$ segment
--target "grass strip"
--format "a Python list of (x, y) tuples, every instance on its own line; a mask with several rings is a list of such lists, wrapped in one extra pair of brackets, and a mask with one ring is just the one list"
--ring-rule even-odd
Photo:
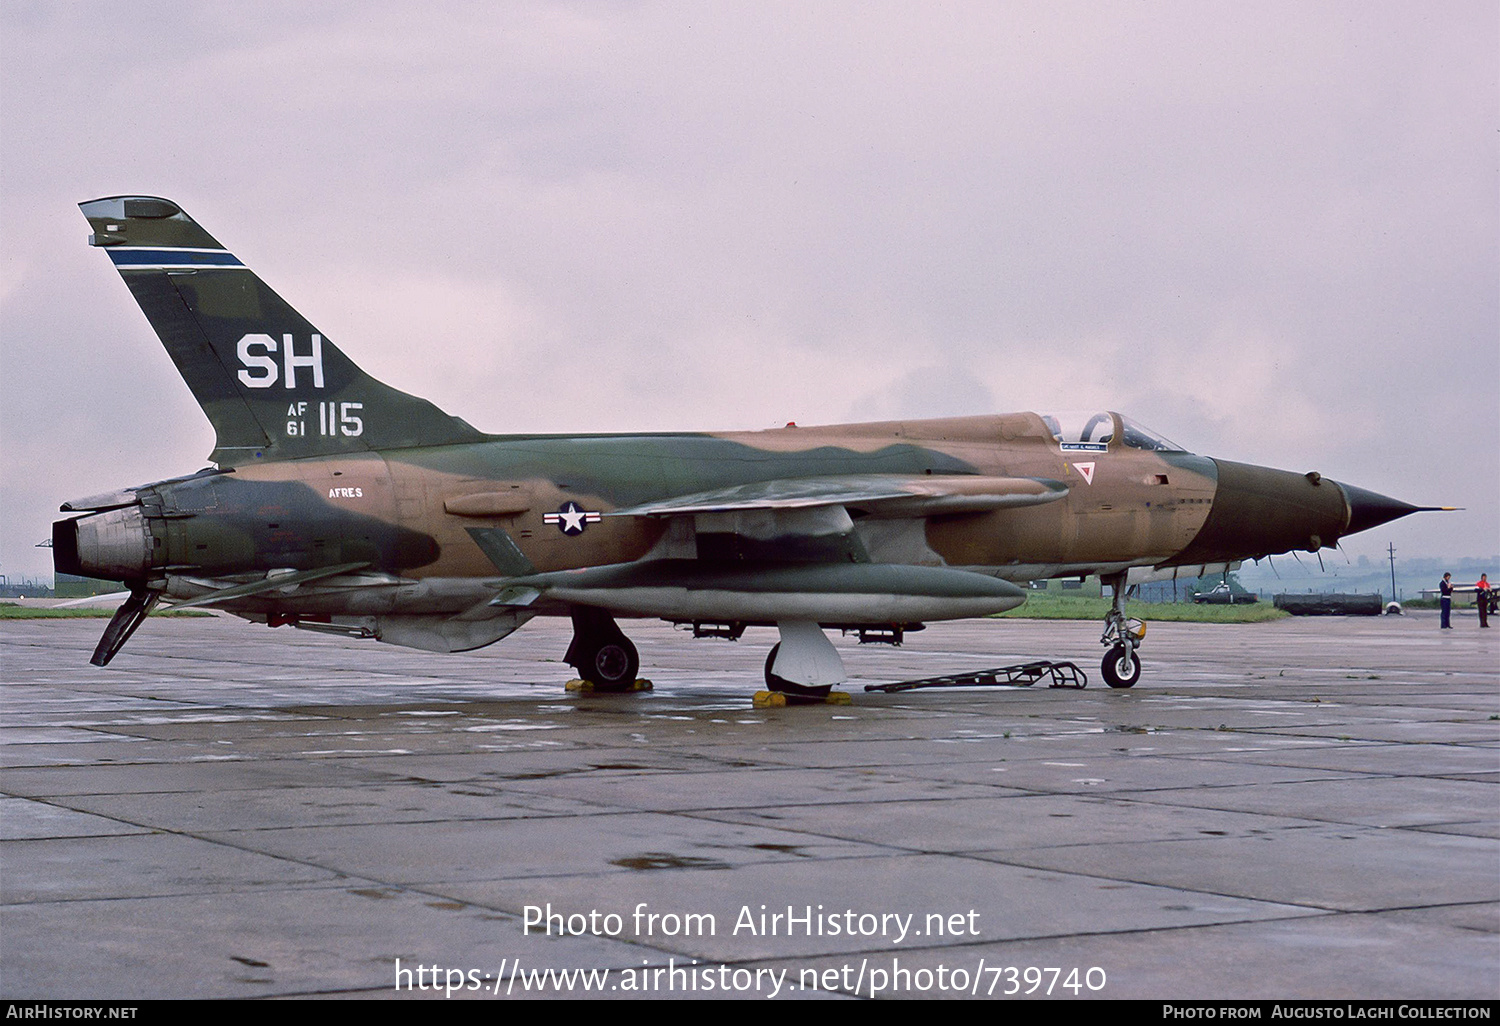
[[(1290, 616), (1266, 600), (1252, 604), (1231, 606), (1188, 603), (1157, 603), (1127, 602), (1127, 616), (1151, 622), (1258, 623), (1282, 619)], [(1103, 620), (1111, 607), (1111, 600), (1103, 598), (1085, 598), (1033, 595), (1021, 607), (997, 615), (1005, 618), (1084, 620)]]
[[(0, 602), (0, 620), (61, 619), (81, 618), (106, 619), (112, 617), (115, 611), (113, 608), (65, 608), (24, 606), (14, 603)], [(172, 611), (174, 610), (154, 610), (150, 616), (180, 617), (184, 618), (211, 616), (215, 614), (199, 610)]]

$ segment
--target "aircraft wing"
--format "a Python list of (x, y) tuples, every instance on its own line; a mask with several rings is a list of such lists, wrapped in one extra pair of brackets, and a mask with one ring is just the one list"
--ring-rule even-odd
[(775, 480), (686, 494), (611, 511), (603, 515), (668, 519), (669, 530), (652, 557), (634, 562), (512, 577), (490, 605), (524, 610), (541, 600), (681, 621), (858, 623), (901, 624), (997, 612), (1020, 604), (1025, 595), (1013, 584), (987, 575), (940, 566), (885, 559), (857, 529), (853, 518), (916, 522), (933, 515), (975, 513), (1054, 502), (1068, 494), (1067, 486), (1054, 480), (967, 475), (844, 475)]
[(786, 511), (841, 506), (872, 516), (900, 518), (978, 512), (1037, 505), (1059, 500), (1068, 494), (1068, 485), (1045, 478), (990, 477), (973, 475), (843, 475), (835, 476), (771, 480), (684, 495), (611, 511), (608, 516), (667, 517), (760, 511)]
[[(1067, 485), (1050, 479), (969, 475), (866, 474), (777, 479), (680, 495), (610, 511), (606, 516), (642, 517), (668, 521), (668, 530), (650, 558), (652, 573), (679, 572), (688, 590), (742, 591), (750, 587), (728, 570), (751, 568), (768, 575), (784, 564), (833, 566), (864, 565), (864, 570), (848, 571), (837, 581), (825, 574), (815, 588), (798, 578), (794, 590), (807, 595), (824, 588), (874, 594), (889, 590), (899, 593), (918, 586), (910, 574), (886, 579), (872, 568), (883, 564), (920, 563), (937, 569), (942, 559), (926, 547), (923, 521), (930, 516), (975, 514), (1058, 501), (1069, 493)], [(634, 581), (627, 587), (613, 574), (589, 583), (601, 596), (615, 586), (628, 591), (640, 586)], [(541, 581), (542, 589), (554, 594), (561, 581)], [(651, 588), (670, 587), (667, 581), (652, 579)], [(698, 578), (704, 572), (715, 581), (711, 587)], [(816, 602), (799, 603), (798, 610), (812, 610)]]

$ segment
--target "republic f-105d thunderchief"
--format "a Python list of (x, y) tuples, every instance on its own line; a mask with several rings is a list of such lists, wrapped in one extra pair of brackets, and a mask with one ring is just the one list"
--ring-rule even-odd
[(80, 205), (90, 225), (217, 432), (211, 469), (67, 503), (52, 533), (57, 571), (125, 582), (131, 592), (104, 632), (91, 662), (106, 666), (157, 602), (223, 608), (251, 621), (338, 633), (439, 652), (471, 650), (499, 641), (535, 615), (570, 615), (574, 632), (565, 660), (601, 689), (628, 687), (639, 671), (637, 650), (616, 625), (616, 617), (657, 617), (733, 638), (749, 624), (780, 629), (764, 673), (772, 691), (817, 695), (845, 679), (842, 661), (823, 629), (844, 628), (892, 641), (927, 621), (988, 615), (1021, 605), (1026, 592), (1014, 582), (1098, 574), (1115, 595), (1106, 619), (1104, 677), (1114, 687), (1131, 687), (1140, 676), (1139, 634), (1124, 616), (1129, 583), (1211, 573), (1247, 558), (1334, 546), (1341, 537), (1417, 511), (1418, 507), (1324, 478), (1196, 456), (1114, 412), (1048, 416), (1031, 413), (727, 433), (544, 435), (491, 435), (370, 377), (175, 204), (157, 197), (102, 198)]

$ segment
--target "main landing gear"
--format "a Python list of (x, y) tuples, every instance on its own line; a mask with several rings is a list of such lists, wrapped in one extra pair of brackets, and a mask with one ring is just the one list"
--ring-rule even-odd
[(786, 696), (788, 700), (823, 702), (828, 700), (833, 686), (844, 681), (846, 676), (841, 657), (818, 623), (806, 621), (784, 621), (777, 623), (780, 639), (767, 656), (764, 675), (769, 692)]
[(1102, 582), (1113, 589), (1113, 605), (1105, 620), (1105, 629), (1100, 643), (1110, 647), (1101, 665), (1101, 673), (1106, 683), (1112, 688), (1131, 688), (1140, 679), (1142, 668), (1138, 653), (1139, 645), (1146, 632), (1145, 624), (1139, 620), (1128, 619), (1125, 614), (1125, 604), (1127, 592), (1126, 572), (1101, 577)]
[[(781, 696), (777, 704), (793, 701), (829, 701), (833, 686), (847, 679), (842, 659), (817, 622), (806, 621), (779, 622), (780, 641), (771, 650), (765, 664), (765, 681), (770, 693)], [(640, 656), (633, 643), (622, 633), (608, 612), (589, 607), (575, 607), (571, 612), (574, 634), (564, 659), (597, 691), (634, 691)], [(834, 699), (848, 700), (846, 695), (832, 695)]]
[(579, 606), (572, 611), (574, 634), (564, 660), (575, 668), (580, 678), (602, 691), (626, 691), (634, 686), (639, 668), (639, 655), (635, 646), (619, 629), (612, 618), (601, 610)]

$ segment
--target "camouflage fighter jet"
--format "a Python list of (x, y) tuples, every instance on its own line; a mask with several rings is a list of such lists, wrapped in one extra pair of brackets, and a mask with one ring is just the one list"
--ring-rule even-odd
[(170, 200), (123, 195), (81, 203), (97, 245), (109, 256), (216, 430), (212, 467), (180, 477), (65, 503), (52, 533), (57, 571), (127, 583), (129, 595), (107, 627), (91, 661), (106, 666), (156, 603), (217, 607), (272, 627), (287, 625), (439, 652), (465, 651), (496, 643), (535, 615), (569, 615), (574, 629), (565, 660), (601, 689), (628, 687), (637, 679), (638, 655), (615, 618), (652, 617), (694, 626), (696, 632), (737, 638), (747, 624), (779, 628), (764, 675), (772, 691), (815, 696), (846, 679), (841, 658), (823, 630), (842, 627), (892, 642), (927, 621), (982, 616), (1019, 606), (1027, 594), (1016, 582), (1098, 574), (1113, 590), (1102, 673), (1112, 687), (1131, 687), (1140, 676), (1140, 631), (1124, 617), (1131, 583), (1220, 572), (1247, 558), (1334, 546), (1340, 539), (1420, 508), (1325, 478), (1196, 456), (1117, 413), (1003, 415), (721, 433), (492, 435), (369, 376)]

